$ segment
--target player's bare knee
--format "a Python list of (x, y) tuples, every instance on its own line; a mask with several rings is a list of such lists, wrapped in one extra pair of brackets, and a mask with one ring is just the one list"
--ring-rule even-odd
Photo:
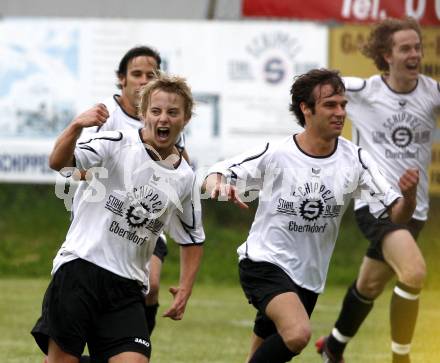
[(298, 353), (302, 351), (306, 347), (309, 342), (311, 338), (311, 331), (310, 326), (303, 326), (299, 327), (296, 327), (288, 330), (281, 334), (284, 342), (289, 349), (293, 352)]
[(421, 288), (422, 287), (426, 277), (426, 263), (422, 260), (417, 262), (416, 262), (404, 270), (401, 274), (401, 276), (398, 276), (399, 281), (400, 281), (406, 285), (417, 288)]
[(366, 279), (364, 280), (359, 280), (356, 286), (358, 291), (362, 296), (371, 300), (373, 300), (377, 298), (383, 291), (386, 285), (387, 281), (383, 281), (376, 279)]

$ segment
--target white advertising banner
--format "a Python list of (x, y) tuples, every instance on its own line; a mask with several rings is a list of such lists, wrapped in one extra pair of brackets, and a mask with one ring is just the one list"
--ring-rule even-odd
[(19, 182), (54, 182), (55, 174), (47, 167), (47, 160), (55, 138), (77, 113), (117, 92), (115, 71), (122, 56), (131, 47), (142, 44), (157, 48), (163, 59), (163, 69), (173, 74), (184, 76), (191, 86), (197, 102), (196, 113), (185, 131), (188, 151), (197, 168), (209, 165), (218, 160), (235, 154), (264, 141), (278, 139), (299, 129), (288, 109), (290, 88), (294, 76), (313, 68), (327, 66), (328, 32), (326, 27), (310, 23), (278, 22), (244, 22), (97, 20), (2, 18), (0, 25), (0, 181)]

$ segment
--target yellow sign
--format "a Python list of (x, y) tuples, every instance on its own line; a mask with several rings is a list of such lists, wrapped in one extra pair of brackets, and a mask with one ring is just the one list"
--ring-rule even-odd
[(430, 185), (430, 190), (431, 194), (440, 195), (440, 143), (438, 143), (433, 146), (432, 153), (432, 162), (431, 167), (429, 171)]
[[(341, 74), (345, 76), (354, 76), (366, 78), (378, 72), (372, 60), (362, 55), (359, 50), (360, 45), (366, 40), (371, 30), (371, 26), (361, 25), (344, 25), (332, 27), (330, 31), (329, 54), (329, 68), (340, 70)], [(440, 27), (424, 27), (422, 31), (424, 55), (422, 67), (422, 73), (440, 81)], [(432, 164), (429, 172), (430, 180), (430, 194), (440, 195), (440, 139), (434, 141), (432, 153)], [(344, 137), (351, 139), (351, 123), (347, 123), (344, 129)], [(440, 119), (438, 119), (436, 136), (440, 138)]]

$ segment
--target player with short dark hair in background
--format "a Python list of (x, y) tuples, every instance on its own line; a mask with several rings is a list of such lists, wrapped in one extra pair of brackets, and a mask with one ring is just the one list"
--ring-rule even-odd
[(368, 202), (371, 212), (376, 218), (383, 219), (389, 214), (396, 223), (405, 223), (413, 213), (418, 175), (416, 170), (406, 170), (401, 177), (400, 187), (402, 195), (398, 194), (385, 179), (369, 154), (351, 142), (340, 136), (343, 128), (347, 101), (343, 82), (337, 72), (324, 69), (314, 69), (296, 78), (291, 89), (291, 110), (305, 130), (300, 133), (288, 136), (280, 143), (268, 143), (262, 147), (214, 165), (204, 183), (212, 198), (232, 201), (242, 207), (246, 207), (238, 193), (250, 188), (259, 190), (259, 202), (255, 217), (247, 239), (238, 249), (240, 282), (248, 300), (257, 310), (248, 363), (278, 363), (287, 362), (300, 353), (309, 342), (311, 335), (310, 318), (319, 294), (323, 291), (330, 261), (342, 217), (352, 197), (360, 196)]

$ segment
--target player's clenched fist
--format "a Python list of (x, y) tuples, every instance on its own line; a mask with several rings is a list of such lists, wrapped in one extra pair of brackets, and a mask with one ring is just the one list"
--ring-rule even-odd
[(73, 122), (82, 127), (101, 126), (105, 123), (109, 116), (109, 112), (104, 104), (101, 103), (96, 105), (90, 109), (82, 113), (75, 118)]
[(402, 175), (399, 180), (399, 187), (401, 191), (403, 196), (406, 198), (414, 198), (416, 197), (417, 185), (419, 181), (419, 170), (415, 168), (410, 168), (405, 171)]

